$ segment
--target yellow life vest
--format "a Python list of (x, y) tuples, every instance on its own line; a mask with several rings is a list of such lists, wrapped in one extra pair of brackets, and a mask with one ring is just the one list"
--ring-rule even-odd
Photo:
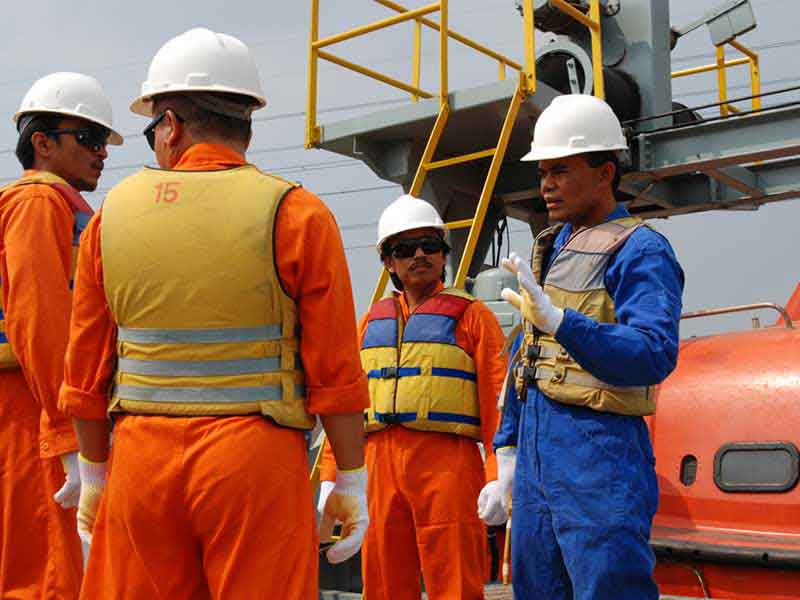
[[(616, 323), (614, 301), (605, 287), (604, 276), (610, 259), (638, 227), (645, 226), (639, 218), (626, 217), (576, 231), (555, 257), (542, 283), (543, 264), (562, 225), (543, 230), (535, 239), (531, 269), (556, 307), (569, 308), (601, 323)], [(540, 391), (552, 399), (568, 404), (586, 406), (599, 411), (628, 415), (647, 415), (655, 412), (655, 400), (652, 387), (623, 387), (610, 385), (593, 376), (576, 362), (554, 337), (538, 331), (531, 323), (525, 322), (523, 326), (523, 342), (520, 349), (516, 374), (517, 389), (523, 399), (527, 382), (535, 381)]]
[(371, 404), (365, 415), (367, 432), (375, 432), (395, 423), (416, 430), (452, 433), (480, 440), (480, 415), (475, 364), (471, 356), (456, 343), (455, 328), (474, 298), (461, 290), (450, 287), (433, 296), (417, 308), (405, 323), (396, 297), (386, 298), (374, 304), (369, 313), (361, 347), (362, 365), (368, 377)]
[(277, 211), (284, 196), (297, 186), (248, 166), (218, 171), (171, 171), (146, 168), (115, 186), (105, 200), (101, 225), (104, 284), (109, 306), (118, 327), (117, 343), (118, 361), (109, 410), (137, 414), (196, 416), (262, 414), (285, 426), (304, 429), (313, 427), (315, 420), (305, 409), (304, 377), (299, 357), (299, 327), (296, 304), (283, 289), (278, 276), (274, 252), (274, 228)]
[[(77, 190), (60, 177), (52, 173), (44, 171), (39, 171), (0, 188), (0, 195), (14, 188), (32, 184), (48, 185), (62, 197), (72, 210), (74, 217), (72, 236), (72, 256), (69, 285), (72, 290), (80, 236), (86, 227), (93, 213), (92, 209)], [(13, 369), (20, 366), (6, 335), (5, 309), (3, 305), (3, 297), (2, 282), (0, 279), (0, 370)]]

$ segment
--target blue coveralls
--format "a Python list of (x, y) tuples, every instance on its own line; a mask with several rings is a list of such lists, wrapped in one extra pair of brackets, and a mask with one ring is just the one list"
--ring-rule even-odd
[[(658, 600), (658, 590), (652, 576), (655, 560), (648, 543), (651, 525), (659, 500), (653, 453), (645, 422), (641, 417), (623, 416), (557, 402), (542, 394), (533, 382), (528, 387), (527, 402), (521, 402), (513, 385), (509, 387), (503, 417), (494, 441), (495, 447), (518, 446), (518, 456), (513, 490), (512, 571), (515, 598), (522, 600)], [(638, 228), (612, 258), (605, 273), (604, 283), (615, 304), (617, 324), (600, 323), (568, 308), (555, 338), (579, 364), (594, 376), (610, 384), (620, 386), (644, 386), (658, 384), (674, 369), (677, 360), (683, 272), (666, 238), (647, 228)], [(556, 238), (551, 256), (544, 259), (548, 268), (569, 237), (573, 228), (567, 224)], [(621, 204), (609, 215), (608, 220), (629, 216)], [(521, 345), (521, 336), (515, 341), (513, 352)]]

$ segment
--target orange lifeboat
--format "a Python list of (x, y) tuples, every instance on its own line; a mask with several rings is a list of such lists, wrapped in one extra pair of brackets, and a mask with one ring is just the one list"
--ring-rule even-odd
[(681, 344), (677, 368), (658, 390), (657, 413), (647, 420), (655, 453), (661, 501), (653, 525), (651, 543), (658, 559), (656, 575), (662, 594), (736, 600), (800, 599), (800, 454), (800, 330), (791, 324), (800, 312), (800, 285), (789, 304), (791, 311), (773, 327), (684, 340)]

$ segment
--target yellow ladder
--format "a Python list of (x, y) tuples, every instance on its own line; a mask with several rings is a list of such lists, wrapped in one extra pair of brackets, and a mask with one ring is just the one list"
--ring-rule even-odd
[[(492, 156), (492, 160), (481, 192), (474, 217), (446, 223), (445, 227), (449, 230), (469, 227), (470, 230), (453, 284), (456, 287), (463, 288), (484, 221), (485, 217), (505, 155), (512, 130), (519, 110), (528, 95), (525, 73), (520, 73), (520, 79), (510, 103), (499, 137), (496, 147), (440, 160), (433, 160), (450, 114), (449, 102), (445, 99), (441, 104), (439, 113), (432, 129), (410, 188), (408, 194), (418, 198), (427, 175), (431, 171)], [(375, 303), (383, 296), (389, 277), (388, 271), (383, 268), (369, 304)]]

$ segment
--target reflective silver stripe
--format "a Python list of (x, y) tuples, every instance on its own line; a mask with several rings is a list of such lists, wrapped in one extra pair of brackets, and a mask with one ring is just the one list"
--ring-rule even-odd
[(144, 375), (179, 376), (241, 375), (279, 371), (281, 360), (278, 356), (273, 358), (199, 361), (143, 360), (120, 358), (118, 364), (118, 369), (124, 373)]
[(141, 329), (118, 327), (117, 341), (139, 343), (213, 343), (269, 341), (282, 339), (282, 326), (277, 324), (258, 327), (207, 329)]
[[(282, 400), (282, 386), (274, 385), (251, 387), (224, 388), (202, 387), (155, 387), (126, 385), (115, 385), (114, 396), (123, 399), (148, 402), (202, 404), (254, 402)], [(302, 398), (305, 393), (304, 385), (295, 385), (295, 395)]]

